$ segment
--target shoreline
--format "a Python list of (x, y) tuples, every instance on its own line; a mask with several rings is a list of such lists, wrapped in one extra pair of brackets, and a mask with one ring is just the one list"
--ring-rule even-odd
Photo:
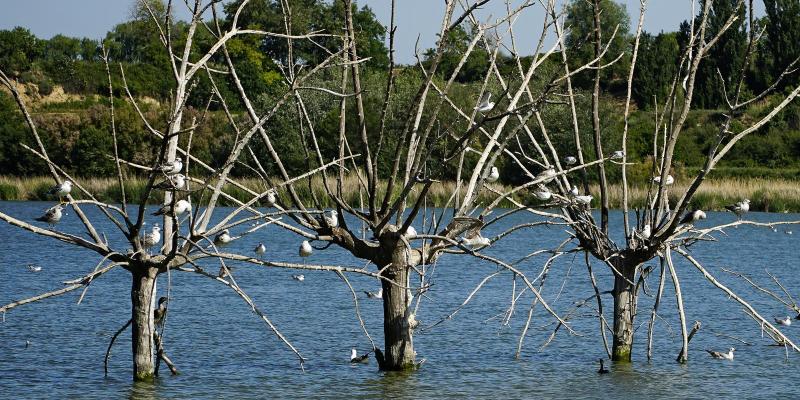
[[(751, 211), (778, 212), (776, 213), (800, 212), (800, 181), (794, 180), (754, 178), (750, 179), (721, 178), (705, 180), (693, 199), (691, 207), (712, 211), (724, 210), (724, 206), (747, 198), (751, 200)], [(0, 201), (50, 201), (54, 198), (46, 194), (48, 190), (53, 184), (52, 179), (44, 176), (32, 177), (0, 176)], [(78, 178), (79, 183), (93, 193), (100, 202), (118, 202), (121, 197), (116, 178)], [(446, 204), (456, 183), (449, 181), (434, 185), (429, 192), (429, 198), (435, 207), (441, 207)], [(128, 178), (125, 185), (128, 199), (139, 199), (146, 181), (143, 177)], [(629, 192), (630, 209), (643, 206), (648, 190), (647, 186), (632, 186)], [(343, 193), (351, 193), (344, 199), (354, 204), (359, 204), (358, 181), (356, 177), (346, 177)], [(611, 208), (621, 209), (622, 191), (620, 184), (612, 184), (609, 188), (609, 201)], [(673, 205), (691, 182), (686, 179), (679, 179), (669, 192), (669, 202)], [(267, 187), (262, 180), (255, 178), (241, 178), (236, 181), (257, 192), (263, 192)], [(230, 184), (225, 184), (224, 191), (236, 199), (247, 201), (251, 197), (247, 192)], [(308, 183), (298, 183), (295, 187), (302, 200), (311, 202), (312, 198)], [(321, 194), (325, 190), (321, 177), (314, 177), (311, 182), (311, 187), (314, 193)], [(537, 204), (526, 194), (514, 195), (514, 199), (525, 204)], [(495, 189), (502, 191), (510, 190), (512, 186), (492, 184)], [(489, 192), (482, 191), (483, 203), (490, 201)], [(591, 193), (599, 193), (599, 187), (594, 184), (590, 186)], [(235, 205), (232, 201), (223, 198), (220, 205)], [(513, 206), (505, 200), (500, 206), (507, 208)], [(160, 202), (151, 194), (151, 204)], [(76, 187), (73, 191), (80, 200), (79, 191)], [(323, 207), (332, 207), (332, 204), (322, 204)], [(279, 190), (279, 196), (283, 197), (284, 193)]]

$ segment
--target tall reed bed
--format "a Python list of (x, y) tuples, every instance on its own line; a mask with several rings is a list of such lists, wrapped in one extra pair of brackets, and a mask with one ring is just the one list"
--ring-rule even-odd
[[(692, 206), (706, 210), (722, 210), (724, 206), (747, 198), (751, 200), (751, 209), (760, 211), (781, 212), (800, 212), (800, 181), (776, 179), (726, 179), (706, 180), (695, 195)], [(54, 183), (49, 177), (20, 177), (0, 176), (0, 200), (22, 201), (27, 200), (53, 200), (46, 192)], [(79, 178), (79, 183), (103, 202), (120, 202), (121, 194), (115, 178)], [(314, 176), (310, 183), (306, 180), (297, 183), (295, 187), (301, 199), (310, 204), (317, 200), (321, 202), (321, 206), (328, 208), (335, 206), (325, 194), (325, 184), (321, 176)], [(355, 175), (349, 175), (344, 181), (340, 190), (337, 186), (335, 179), (328, 179), (328, 187), (334, 193), (339, 193), (348, 203), (357, 205), (366, 199), (359, 196), (359, 188), (362, 184)], [(456, 182), (449, 181), (434, 184), (430, 189), (428, 198), (429, 206), (442, 207), (449, 203)], [(143, 192), (146, 180), (140, 176), (125, 180), (126, 193), (129, 200), (138, 202)], [(644, 205), (648, 188), (644, 186), (630, 188), (630, 203), (633, 208)], [(243, 178), (236, 180), (251, 191), (261, 193), (269, 186), (260, 179)], [(223, 192), (240, 201), (247, 201), (252, 197), (246, 190), (227, 183)], [(613, 208), (622, 208), (622, 189), (620, 185), (610, 185), (610, 203)], [(678, 180), (669, 190), (670, 201), (674, 203), (690, 183), (688, 180)], [(480, 203), (487, 204), (495, 196), (485, 190), (480, 193)], [(521, 193), (513, 198), (525, 204), (529, 199), (525, 193)], [(496, 184), (491, 184), (496, 190), (507, 191), (512, 187)], [(378, 187), (379, 194), (385, 193), (386, 183), (381, 181)], [(155, 204), (160, 201), (155, 192), (148, 201)], [(223, 198), (219, 201), (223, 205), (234, 205), (233, 201)], [(86, 198), (76, 188), (72, 191), (76, 198)], [(284, 190), (279, 190), (279, 196), (287, 201), (288, 193)], [(599, 193), (599, 189), (595, 184), (590, 190), (595, 194)], [(205, 194), (201, 191), (192, 195), (196, 197)], [(417, 199), (412, 191), (411, 203)], [(194, 189), (200, 188), (198, 184), (192, 184)], [(395, 187), (397, 193), (403, 188)], [(503, 206), (511, 206), (507, 201)]]

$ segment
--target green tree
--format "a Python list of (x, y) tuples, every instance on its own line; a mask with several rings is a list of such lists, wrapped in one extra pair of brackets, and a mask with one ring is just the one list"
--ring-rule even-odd
[[(476, 32), (473, 31), (467, 32), (462, 26), (458, 26), (448, 32), (447, 39), (441, 61), (437, 69), (437, 74), (445, 78), (449, 78), (455, 70), (466, 52), (470, 42), (474, 39)], [(461, 83), (481, 81), (489, 68), (489, 53), (478, 44), (473, 50), (460, 70), (456, 77), (456, 81)], [(430, 48), (424, 54), (423, 64), (427, 69), (432, 64), (436, 49)], [(502, 62), (502, 58), (498, 57), (498, 62)]]
[[(773, 79), (780, 75), (783, 70), (800, 56), (800, 3), (796, 0), (764, 0), (765, 9), (769, 23), (764, 24), (766, 31), (766, 44), (773, 61), (770, 75)], [(783, 82), (783, 86), (795, 86), (800, 80), (797, 74), (792, 74), (787, 80)]]
[(27, 29), (20, 27), (16, 27), (12, 30), (4, 30), (0, 31), (0, 68), (7, 74), (14, 76), (18, 76), (23, 72), (30, 70), (32, 62), (39, 57), (41, 50), (41, 44), (33, 34)]
[(632, 96), (640, 108), (652, 108), (655, 102), (662, 102), (668, 95), (673, 81), (677, 72), (677, 66), (680, 54), (676, 32), (662, 33), (655, 36), (645, 32), (641, 36), (637, 64), (634, 73), (635, 84), (632, 89)]
[[(606, 63), (623, 54), (622, 58), (602, 72), (601, 79), (601, 84), (604, 89), (613, 89), (626, 79), (630, 64), (629, 57), (630, 37), (629, 32), (630, 18), (624, 5), (611, 0), (600, 0), (600, 22), (602, 46), (606, 45), (615, 29), (616, 33), (603, 59)], [(569, 51), (570, 65), (573, 69), (585, 64), (595, 58), (594, 47), (594, 11), (593, 2), (584, 0), (571, 0), (567, 7), (565, 27), (567, 27), (566, 46)], [(574, 82), (579, 87), (590, 87), (594, 76), (592, 69), (575, 77)]]
[[(744, 7), (736, 8), (738, 0), (723, 0), (714, 2), (708, 18), (705, 41), (710, 41), (723, 27), (731, 15), (737, 14), (737, 18), (726, 32), (721, 36), (716, 44), (712, 47), (707, 56), (701, 63), (696, 76), (693, 100), (694, 105), (699, 108), (717, 108), (725, 105), (726, 89), (730, 94), (739, 80), (745, 51), (747, 46), (746, 15)], [(704, 0), (702, 0), (700, 10), (704, 8)], [(701, 19), (696, 17), (695, 21), (698, 25)], [(720, 83), (720, 74), (725, 81)], [(700, 28), (696, 25), (695, 32)]]

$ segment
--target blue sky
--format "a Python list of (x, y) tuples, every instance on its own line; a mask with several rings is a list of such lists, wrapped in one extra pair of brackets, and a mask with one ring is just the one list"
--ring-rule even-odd
[[(127, 19), (133, 0), (26, 0), (5, 2), (3, 11), (0, 15), (0, 29), (8, 29), (18, 26), (26, 27), (39, 37), (49, 38), (59, 33), (71, 36), (99, 39), (116, 24)], [(420, 49), (431, 47), (435, 42), (441, 21), (444, 0), (396, 0), (396, 22), (398, 26), (396, 40), (397, 58), (400, 63), (410, 63), (414, 61), (414, 47), (418, 37)], [(690, 17), (692, 0), (649, 0), (645, 23), (645, 30), (653, 33), (676, 30), (681, 21)], [(515, 24), (515, 34), (522, 53), (529, 54), (537, 41), (542, 22), (543, 14), (541, 5), (528, 8)], [(389, 0), (356, 0), (359, 6), (368, 5), (386, 26), (389, 21)], [(505, 10), (505, 0), (493, 0), (476, 14), (482, 22), (498, 16)], [(634, 30), (639, 13), (639, 0), (617, 0), (625, 5), (631, 17), (631, 25)], [(184, 19), (189, 15), (182, 0), (175, 0), (177, 16)], [(512, 4), (519, 4), (521, 0), (512, 0)], [(557, 4), (563, 4), (565, 0), (557, 0)]]

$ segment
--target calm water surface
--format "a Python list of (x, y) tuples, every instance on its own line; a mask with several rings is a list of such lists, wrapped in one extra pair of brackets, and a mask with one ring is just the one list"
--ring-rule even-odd
[[(498, 316), (509, 308), (513, 282), (509, 272), (494, 277), (454, 319), (414, 337), (419, 357), (427, 360), (422, 369), (410, 375), (378, 372), (373, 358), (369, 365), (351, 366), (348, 359), (351, 346), (365, 352), (370, 346), (358, 324), (349, 290), (334, 273), (306, 272), (304, 283), (290, 279), (293, 272), (242, 265), (234, 270), (237, 281), (307, 359), (304, 373), (293, 355), (230, 289), (198, 275), (174, 272), (170, 278), (172, 299), (165, 341), (168, 353), (183, 374), (175, 377), (165, 374), (154, 384), (131, 383), (130, 333), (122, 334), (113, 350), (108, 379), (103, 377), (103, 358), (110, 336), (130, 317), (129, 276), (124, 270), (113, 271), (92, 283), (82, 304), (76, 304), (80, 291), (10, 310), (0, 325), (0, 398), (417, 398), (608, 398), (732, 398), (774, 397), (780, 389), (788, 399), (799, 395), (794, 383), (800, 379), (800, 359), (762, 338), (758, 325), (743, 313), (740, 306), (710, 284), (689, 264), (679, 260), (677, 267), (685, 297), (687, 318), (704, 324), (691, 343), (688, 365), (673, 362), (680, 348), (680, 330), (671, 283), (667, 284), (656, 327), (653, 361), (648, 362), (645, 354), (646, 324), (654, 297), (641, 296), (633, 364), (611, 366), (612, 374), (597, 375), (597, 359), (606, 356), (599, 335), (594, 301), (574, 314), (570, 324), (580, 337), (560, 330), (548, 347), (540, 348), (554, 329), (553, 320), (537, 307), (520, 361), (513, 357), (532, 296), (523, 294), (507, 327)], [(799, 258), (800, 227), (780, 228), (777, 233), (765, 228), (738, 227), (720, 242), (699, 244), (691, 250), (720, 280), (748, 299), (766, 317), (789, 314), (785, 307), (757, 292), (741, 280), (720, 270), (725, 267), (746, 273), (765, 285), (770, 285), (764, 267), (778, 276), (793, 295), (800, 298)], [(94, 268), (99, 256), (0, 223), (0, 304), (59, 288), (62, 281), (79, 277)], [(451, 312), (485, 276), (497, 270), (493, 265), (463, 256), (444, 256), (433, 273), (434, 286), (423, 301), (418, 316), (425, 327)], [(561, 315), (592, 293), (582, 256), (565, 255), (555, 264), (542, 293)], [(560, 228), (521, 231), (500, 241), (489, 253), (512, 262), (535, 250), (556, 245), (567, 236)], [(233, 244), (248, 252), (259, 240), (266, 243), (270, 259), (300, 262), (297, 252), (298, 238), (272, 226)], [(360, 304), (369, 332), (382, 345), (381, 301), (362, 298)], [(364, 266), (337, 248), (314, 252), (309, 263)], [(49, 204), (0, 202), (0, 211), (30, 221)], [(737, 347), (735, 362), (711, 360), (703, 349), (724, 349)], [(761, 221), (800, 220), (800, 214), (750, 213), (750, 218)], [(488, 235), (533, 218), (520, 212), (505, 222), (486, 229)], [(535, 278), (546, 259), (537, 256), (520, 265), (527, 275)], [(379, 284), (368, 277), (350, 276), (356, 290), (376, 290)], [(71, 211), (59, 228), (80, 235), (82, 226)], [(601, 290), (611, 290), (612, 280), (605, 268), (595, 265)], [(702, 226), (733, 220), (731, 214), (711, 213)], [(800, 340), (800, 323), (785, 329), (791, 339)], [(655, 294), (658, 282), (657, 272), (648, 279), (649, 293)], [(113, 243), (118, 240), (110, 223), (101, 225)], [(158, 288), (163, 295), (170, 282), (162, 275)], [(27, 263), (42, 265), (42, 272), (29, 272)], [(611, 295), (604, 295), (606, 311), (611, 307)], [(784, 228), (798, 231), (793, 235), (784, 234)], [(748, 345), (724, 335), (736, 336)]]

